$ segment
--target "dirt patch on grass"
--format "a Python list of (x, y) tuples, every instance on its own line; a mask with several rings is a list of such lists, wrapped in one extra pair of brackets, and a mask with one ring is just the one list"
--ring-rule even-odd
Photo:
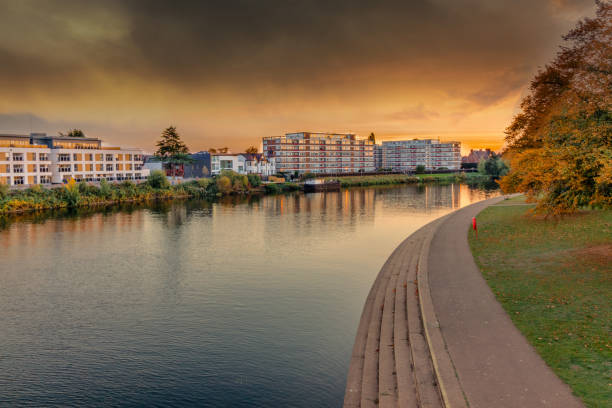
[(612, 244), (603, 244), (601, 245), (591, 246), (576, 250), (571, 250), (571, 255), (581, 259), (593, 261), (599, 264), (606, 265), (612, 264)]

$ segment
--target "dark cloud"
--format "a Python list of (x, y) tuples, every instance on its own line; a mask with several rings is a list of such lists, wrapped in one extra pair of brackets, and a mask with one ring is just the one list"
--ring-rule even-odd
[[(162, 0), (128, 1), (87, 2), (73, 1), (24, 2), (9, 9), (0, 22), (20, 20), (23, 48), (8, 53), (0, 47), (5, 76), (11, 68), (14, 77), (32, 79), (62, 75), (66, 77), (91, 76), (92, 71), (102, 71), (110, 75), (151, 78), (178, 85), (213, 85), (221, 81), (244, 83), (262, 82), (282, 86), (338, 78), (338, 83), (349, 74), (387, 65), (411, 73), (414, 67), (435, 62), (439, 71), (482, 69), (485, 62), (493, 66), (532, 57), (543, 48), (550, 48), (551, 37), (558, 37), (560, 23), (551, 18), (549, 4), (527, 0), (510, 0), (492, 3), (484, 0), (450, 1), (328, 1), (312, 0), (294, 1), (278, 0), (190, 1), (170, 2)], [(41, 36), (47, 36), (45, 49), (34, 49)], [(554, 8), (567, 7), (568, 1), (555, 0)]]
[[(230, 137), (236, 127), (253, 126), (246, 132), (260, 136), (306, 126), (335, 128), (336, 123), (380, 124), (381, 118), (394, 122), (395, 129), (417, 120), (455, 121), (457, 106), (461, 106), (461, 117), (501, 102), (527, 85), (530, 75), (553, 55), (562, 35), (574, 24), (577, 18), (594, 9), (591, 0), (463, 0), (377, 1), (355, 0), (186, 0), (178, 1), (156, 0), (4, 0), (0, 5), (0, 112), (34, 112), (55, 121), (46, 125), (51, 128), (67, 123), (110, 124), (108, 128), (128, 132), (155, 129), (179, 118), (195, 130)], [(11, 128), (13, 119), (4, 118), (0, 130)]]

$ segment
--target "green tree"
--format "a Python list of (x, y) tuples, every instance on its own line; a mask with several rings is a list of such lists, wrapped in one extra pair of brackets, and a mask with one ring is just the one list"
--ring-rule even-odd
[(494, 153), (486, 159), (481, 160), (478, 164), (478, 169), (479, 173), (490, 176), (495, 179), (501, 177), (505, 176), (508, 172), (509, 168), (506, 162), (499, 156)]
[(176, 169), (177, 165), (194, 162), (189, 155), (189, 151), (186, 145), (181, 139), (174, 126), (170, 126), (163, 131), (160, 139), (156, 145), (158, 148), (154, 154), (156, 159), (170, 166), (170, 172), (172, 177), (176, 177)]
[(245, 151), (245, 153), (250, 154), (254, 154), (258, 153), (258, 149), (254, 146), (249, 146)]
[(84, 138), (85, 136), (84, 132), (80, 129), (75, 129), (77, 128), (69, 130), (66, 134), (65, 132), (65, 134), (61, 132), (60, 133), (61, 136), (74, 137), (79, 137)]
[(368, 137), (368, 140), (374, 142), (375, 144), (375, 135), (372, 131)]
[(218, 151), (214, 148), (209, 148), (208, 151), (210, 154), (216, 154), (217, 152)]
[(153, 188), (158, 189), (165, 189), (170, 187), (170, 184), (164, 172), (160, 170), (153, 170), (149, 175), (147, 179), (147, 183)]
[(425, 171), (425, 166), (423, 165), (417, 165), (415, 169), (415, 172), (418, 174), (423, 174)]

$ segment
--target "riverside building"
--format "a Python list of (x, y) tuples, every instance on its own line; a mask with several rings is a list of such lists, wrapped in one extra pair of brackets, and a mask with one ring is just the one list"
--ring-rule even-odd
[(443, 168), (451, 170), (459, 170), (461, 166), (461, 146), (460, 142), (450, 142), (440, 143), (440, 141), (435, 139), (429, 139), (421, 140), (415, 139), (413, 140), (389, 141), (382, 142), (382, 167), (391, 169), (395, 171), (414, 171), (418, 165), (422, 165), (428, 170), (433, 170)]
[(269, 159), (275, 159), (276, 172), (319, 173), (317, 174), (338, 173), (371, 172), (375, 170), (374, 157), (374, 142), (366, 139), (358, 139), (355, 134), (317, 133), (303, 132), (289, 133), (283, 136), (263, 137), (263, 153)]
[(71, 179), (78, 181), (100, 181), (104, 179), (111, 181), (134, 180), (145, 179), (149, 174), (149, 170), (143, 168), (143, 150), (134, 148), (103, 147), (100, 139), (83, 137), (49, 136), (43, 133), (33, 133), (29, 135), (12, 135), (0, 134), (0, 182), (11, 186), (24, 185), (63, 183)]

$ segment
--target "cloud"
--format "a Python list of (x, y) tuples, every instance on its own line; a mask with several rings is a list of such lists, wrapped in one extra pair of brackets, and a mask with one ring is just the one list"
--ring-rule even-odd
[(397, 121), (402, 121), (425, 120), (440, 117), (439, 113), (432, 110), (426, 109), (423, 103), (386, 115), (386, 119)]

